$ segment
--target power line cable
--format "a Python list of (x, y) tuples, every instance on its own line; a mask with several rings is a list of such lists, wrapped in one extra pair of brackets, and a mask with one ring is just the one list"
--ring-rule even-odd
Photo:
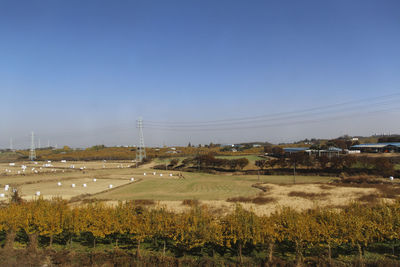
[[(337, 113), (341, 113), (350, 111), (355, 110), (370, 108), (372, 104), (364, 105), (356, 105), (348, 107), (341, 108), (340, 110), (328, 110), (316, 112), (298, 113), (294, 113), (291, 115), (272, 117), (263, 119), (259, 119), (249, 120), (241, 122), (225, 122), (205, 124), (190, 124), (192, 125), (186, 124), (158, 124), (149, 122), (145, 122), (144, 126), (148, 127), (150, 126), (159, 127), (184, 128), (195, 128), (211, 126), (220, 126), (224, 125), (226, 126), (230, 125), (262, 123), (270, 121), (276, 121), (292, 119), (306, 117), (315, 116), (319, 116), (325, 114)], [(391, 100), (387, 101), (378, 103), (374, 103), (374, 107), (375, 106), (394, 104), (398, 106), (399, 100)]]
[(184, 131), (189, 132), (198, 131), (221, 131), (236, 130), (251, 129), (268, 128), (282, 126), (302, 124), (310, 123), (325, 122), (331, 120), (345, 119), (351, 117), (360, 116), (364, 116), (367, 114), (379, 113), (391, 111), (399, 111), (400, 108), (391, 108), (393, 109), (376, 110), (367, 112), (363, 112), (348, 114), (340, 116), (336, 116), (328, 117), (317, 119), (310, 119), (298, 121), (294, 121), (286, 122), (271, 124), (267, 124), (241, 127), (241, 126), (236, 127), (224, 128), (216, 128), (218, 127), (210, 128), (198, 128), (194, 129), (184, 128), (152, 127), (154, 126), (144, 127), (147, 129), (151, 129), (167, 131), (180, 131), (178, 132)]
[[(217, 120), (190, 122), (184, 121), (180, 122), (166, 121), (146, 121), (147, 123), (160, 124), (194, 124), (192, 123), (201, 124), (218, 123), (222, 122), (233, 121), (238, 121), (255, 119), (259, 119), (280, 116), (285, 115), (289, 115), (295, 113), (297, 114), (300, 113), (319, 110), (324, 109), (328, 109), (343, 106), (350, 105), (354, 105), (355, 102), (359, 103), (375, 101), (381, 99), (390, 98), (391, 100), (395, 97), (399, 97), (400, 93), (396, 93), (394, 94), (374, 97), (372, 98), (367, 98), (350, 101), (339, 103), (327, 105), (314, 107), (310, 108), (283, 112), (268, 114), (256, 116), (252, 116), (239, 118), (230, 118)], [(372, 104), (374, 103), (369, 103)]]

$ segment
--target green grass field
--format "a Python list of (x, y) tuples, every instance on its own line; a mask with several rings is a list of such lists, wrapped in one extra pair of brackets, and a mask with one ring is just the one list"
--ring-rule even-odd
[[(259, 194), (260, 190), (250, 186), (258, 182), (258, 176), (239, 176), (217, 175), (198, 173), (184, 173), (185, 179), (173, 178), (164, 178), (149, 176), (143, 177), (141, 181), (107, 192), (93, 196), (98, 199), (119, 200), (147, 199), (162, 200), (180, 200), (187, 199), (210, 200), (225, 200), (230, 197), (239, 196), (250, 196)], [(293, 183), (293, 176), (260, 176), (261, 182), (282, 184)], [(329, 177), (307, 176), (299, 176), (295, 178), (297, 183), (304, 183), (327, 182), (334, 178)]]

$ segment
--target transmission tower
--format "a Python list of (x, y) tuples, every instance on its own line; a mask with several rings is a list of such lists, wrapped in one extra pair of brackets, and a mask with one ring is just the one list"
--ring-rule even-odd
[(10, 138), (10, 150), (13, 151), (13, 140), (14, 139)]
[(31, 135), (31, 145), (29, 158), (32, 162), (33, 161), (36, 159), (35, 147), (34, 140), (34, 132), (32, 132)]
[(41, 147), (41, 143), (39, 138), (38, 140), (38, 149), (42, 148)]
[(139, 120), (137, 120), (137, 127), (139, 131), (139, 144), (136, 150), (136, 162), (142, 162), (145, 157), (146, 159), (145, 144), (144, 146), (143, 128), (143, 122), (142, 118), (139, 118)]

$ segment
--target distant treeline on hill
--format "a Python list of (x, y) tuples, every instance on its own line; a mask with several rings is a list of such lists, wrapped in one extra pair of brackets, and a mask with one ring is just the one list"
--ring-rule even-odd
[[(106, 147), (102, 145), (99, 145), (84, 149), (73, 149), (66, 146), (61, 149), (45, 149), (36, 151), (37, 159), (40, 160), (117, 160), (134, 160), (136, 157), (136, 148), (132, 147)], [(163, 148), (146, 148), (146, 155), (150, 158), (157, 158), (186, 157), (198, 154), (206, 154), (211, 152), (223, 155), (238, 155), (259, 154), (263, 153), (263, 147), (252, 147), (239, 152), (226, 151), (222, 151), (221, 147), (181, 147), (171, 148), (165, 147)], [(27, 159), (29, 155), (29, 150), (18, 151), (21, 155), (20, 160)]]
[(296, 164), (296, 169), (298, 173), (320, 175), (334, 175), (338, 176), (342, 174), (353, 175), (359, 175), (366, 174), (386, 177), (396, 175), (400, 175), (400, 171), (395, 169), (395, 165), (400, 163), (400, 157), (375, 157), (344, 155), (329, 157), (325, 155), (309, 155), (308, 153), (300, 152), (289, 154), (285, 154), (282, 148), (274, 147), (270, 156), (255, 160), (254, 164), (252, 169), (243, 170), (251, 162), (246, 158), (238, 158), (230, 159), (218, 158), (212, 153), (186, 158), (182, 160), (176, 159), (171, 159), (169, 164), (163, 164), (154, 166), (155, 169), (175, 169), (183, 171), (197, 171), (208, 172), (217, 171), (226, 172), (241, 171), (250, 174), (257, 174), (255, 167), (259, 169), (258, 174), (264, 174), (271, 175), (275, 174), (289, 175), (293, 174), (293, 168)]
[(400, 142), (400, 135), (392, 135), (390, 136), (386, 136), (378, 138), (378, 143), (387, 143)]

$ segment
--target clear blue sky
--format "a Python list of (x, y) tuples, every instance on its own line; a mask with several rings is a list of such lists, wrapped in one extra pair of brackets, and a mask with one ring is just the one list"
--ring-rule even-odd
[[(29, 146), (29, 131), (34, 130), (44, 145), (49, 139), (52, 144), (82, 146), (104, 143), (108, 145), (137, 143), (135, 120), (142, 115), (145, 121), (173, 122), (188, 121), (207, 121), (256, 116), (334, 104), (400, 93), (400, 1), (339, 0), (335, 1), (255, 1), (163, 1), (103, 1), (5, 0), (0, 2), (0, 88), (1, 96), (0, 113), (0, 147), (7, 147), (12, 135), (16, 146)], [(309, 123), (270, 125), (264, 128), (217, 131), (163, 131), (155, 129), (145, 129), (145, 142), (151, 145), (219, 142), (223, 143), (258, 140), (278, 142), (296, 140), (307, 137), (334, 137), (342, 134), (363, 135), (385, 132), (400, 132), (399, 103), (385, 104), (390, 110), (373, 113), (383, 107), (373, 103), (358, 110), (367, 112), (365, 116), (355, 115), (346, 118)], [(328, 117), (341, 111), (335, 109)]]

